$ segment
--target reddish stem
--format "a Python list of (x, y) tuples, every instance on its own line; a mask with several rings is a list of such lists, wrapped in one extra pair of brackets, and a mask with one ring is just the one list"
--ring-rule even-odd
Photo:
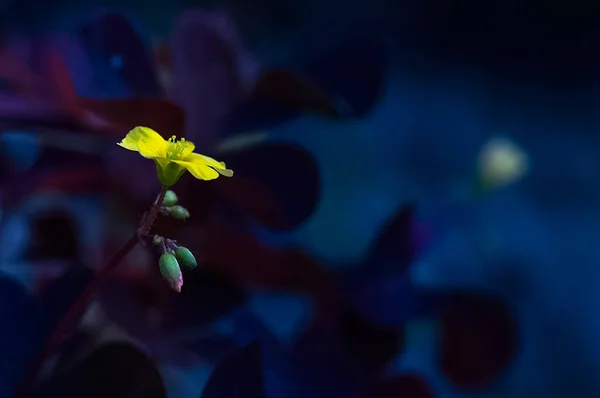
[(139, 240), (140, 233), (148, 234), (157, 216), (167, 191), (167, 187), (163, 187), (156, 201), (143, 219), (139, 229), (113, 256), (103, 268), (98, 271), (92, 280), (85, 289), (68, 309), (61, 320), (40, 351), (31, 362), (23, 379), (17, 389), (16, 397), (25, 397), (30, 396), (33, 389), (36, 384), (40, 370), (49, 357), (53, 355), (60, 347), (61, 343), (68, 338), (77, 325), (79, 320), (85, 311), (100, 286), (109, 277), (111, 273), (118, 265), (137, 244)]
[(155, 220), (158, 215), (168, 189), (167, 187), (163, 186), (159, 195), (157, 199), (144, 218), (140, 227), (139, 230), (142, 234), (148, 234)]

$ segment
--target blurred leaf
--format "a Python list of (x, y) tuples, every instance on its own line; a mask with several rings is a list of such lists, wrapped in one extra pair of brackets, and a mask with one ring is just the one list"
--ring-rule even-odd
[(346, 305), (334, 291), (328, 290), (318, 297), (314, 316), (309, 325), (296, 339), (292, 347), (291, 357), (297, 379), (301, 381), (296, 387), (298, 391), (298, 396), (308, 396), (316, 398), (343, 397), (353, 398), (358, 397), (358, 392), (364, 388), (368, 375), (364, 368), (352, 357), (358, 350), (352, 352), (354, 344), (352, 326), (343, 320)]
[(347, 36), (339, 45), (318, 57), (307, 66), (307, 74), (313, 78), (316, 83), (322, 86), (325, 90), (343, 97), (351, 108), (353, 116), (360, 118), (365, 116), (375, 107), (382, 95), (385, 82), (384, 81), (386, 70), (386, 59), (384, 43), (374, 38), (362, 37), (357, 37), (356, 30)]
[(55, 365), (53, 369), (53, 373), (58, 374), (66, 372), (71, 366), (76, 365), (80, 359), (94, 349), (97, 342), (94, 332), (90, 330), (78, 330), (66, 341), (65, 341), (59, 354)]
[(175, 21), (172, 34), (172, 60), (171, 89), (168, 95), (185, 110), (188, 138), (200, 148), (206, 149), (211, 148), (217, 143), (222, 130), (223, 119), (247, 91), (247, 83), (244, 75), (248, 73), (247, 69), (255, 69), (254, 60), (244, 52), (234, 23), (227, 13), (216, 11), (207, 11), (197, 8), (190, 8), (181, 13)]
[(252, 94), (255, 99), (272, 101), (298, 111), (308, 112), (332, 118), (341, 118), (340, 110), (336, 109), (335, 99), (328, 93), (308, 78), (304, 77), (285, 69), (265, 69), (257, 81)]
[[(278, 345), (286, 346), (293, 342), (300, 333), (305, 330), (306, 325), (312, 319), (314, 311), (314, 299), (306, 294), (285, 292), (254, 292), (245, 307), (254, 315), (253, 322), (249, 321), (245, 322), (245, 327), (249, 328), (249, 324), (253, 323), (261, 327), (255, 327), (257, 336), (266, 335), (275, 340)], [(260, 340), (265, 342), (265, 339)], [(238, 316), (239, 319), (243, 318)]]
[(206, 337), (202, 337), (192, 342), (185, 344), (185, 347), (192, 351), (204, 361), (208, 361), (212, 363), (216, 363), (220, 362), (238, 350), (238, 344), (234, 338), (226, 336), (208, 336)]
[(296, 377), (303, 382), (298, 385), (298, 396), (316, 398), (354, 398), (358, 396), (358, 392), (364, 387), (365, 375), (360, 367), (355, 364), (344, 348), (339, 336), (335, 331), (329, 329), (327, 324), (317, 321), (304, 333), (299, 337), (293, 347), (292, 358)]
[(115, 125), (124, 127), (123, 137), (129, 129), (139, 125), (150, 127), (162, 134), (168, 139), (172, 134), (181, 137), (185, 135), (185, 116), (184, 112), (181, 108), (167, 100), (148, 98), (104, 99), (80, 98), (81, 105), (84, 109), (105, 120)]
[(219, 192), (223, 196), (238, 208), (253, 218), (260, 221), (265, 225), (283, 225), (285, 217), (283, 210), (278, 202), (271, 193), (267, 187), (256, 181), (236, 174), (236, 179), (223, 179), (219, 181), (215, 185)]
[(96, 167), (76, 167), (78, 168), (62, 169), (46, 173), (36, 187), (36, 192), (53, 191), (61, 191), (69, 194), (88, 193), (104, 193), (111, 188), (112, 182), (104, 168)]
[(77, 238), (76, 226), (71, 215), (66, 212), (54, 212), (40, 215), (33, 220), (31, 245), (27, 252), (29, 257), (34, 260), (38, 259), (60, 259), (73, 261), (78, 259), (79, 255), (79, 242)]
[(403, 328), (374, 325), (365, 317), (341, 302), (335, 303), (320, 301), (318, 311), (310, 327), (300, 335), (293, 347), (292, 356), (299, 379), (303, 380), (300, 396), (323, 397), (358, 397), (358, 392), (363, 390), (369, 384), (372, 377), (377, 377), (379, 373), (403, 348)]
[(400, 207), (396, 213), (392, 215), (388, 221), (379, 233), (377, 238), (370, 248), (369, 253), (365, 262), (367, 268), (371, 270), (405, 270), (413, 260), (415, 253), (414, 219), (415, 205), (409, 204)]
[(12, 48), (16, 44), (7, 42), (4, 37), (0, 44), (0, 74), (5, 86), (10, 92), (17, 93), (26, 97), (34, 96), (39, 92), (39, 88), (42, 83), (39, 74), (32, 70), (26, 62), (18, 56)]
[(110, 343), (99, 348), (66, 373), (62, 375), (57, 375), (49, 383), (39, 397), (46, 398), (82, 398), (107, 398), (130, 398), (134, 397), (155, 398), (167, 397), (166, 390), (161, 376), (153, 361), (138, 349), (126, 343)]
[(350, 34), (339, 44), (328, 50), (297, 70), (275, 69), (265, 69), (259, 78), (251, 97), (237, 106), (228, 116), (226, 124), (226, 134), (230, 135), (256, 129), (268, 130), (291, 121), (303, 113), (308, 112), (335, 119), (358, 118), (366, 116), (377, 104), (382, 96), (387, 62), (383, 46), (379, 40)]
[(200, 397), (205, 398), (265, 398), (265, 394), (263, 368), (261, 344), (256, 342), (248, 345), (226, 359), (216, 367), (208, 381)]
[(398, 327), (392, 327), (378, 326), (373, 324), (356, 311), (348, 309), (341, 312), (338, 319), (339, 325), (340, 340), (347, 353), (366, 370), (370, 373), (372, 372), (376, 374), (386, 366), (403, 348), (403, 329)]
[(239, 283), (245, 286), (264, 288), (294, 292), (315, 293), (321, 291), (331, 283), (330, 277), (319, 263), (306, 254), (294, 249), (273, 249), (265, 246), (258, 241), (252, 235), (234, 230), (215, 226), (208, 229), (202, 243), (201, 249), (208, 268), (214, 268), (226, 274)]
[(0, 330), (0, 383), (0, 396), (7, 397), (13, 396), (13, 390), (23, 375), (27, 365), (37, 350), (40, 336), (39, 323), (39, 308), (34, 298), (15, 282), (6, 276), (0, 276), (0, 317), (3, 321)]
[(248, 131), (257, 130), (276, 130), (277, 127), (301, 115), (301, 110), (273, 101), (254, 99), (243, 102), (235, 107), (227, 117), (225, 124), (225, 136), (234, 136)]
[(163, 94), (158, 80), (151, 51), (145, 45), (143, 41), (126, 17), (115, 13), (105, 13), (94, 18), (79, 29), (78, 36), (91, 59), (102, 66), (106, 74), (110, 72), (120, 78), (128, 90), (124, 95), (138, 97), (155, 97)]
[(38, 135), (29, 131), (8, 130), (0, 132), (0, 165), (2, 165), (2, 175), (8, 175), (12, 173), (16, 173), (25, 171), (33, 167), (39, 158), (41, 149)]
[[(208, 342), (202, 339), (219, 336), (198, 336), (197, 345), (194, 338), (189, 337), (191, 333), (196, 333), (214, 321), (228, 314), (234, 309), (242, 305), (246, 299), (245, 292), (218, 271), (198, 267), (183, 274), (184, 282), (181, 293), (173, 292), (162, 279), (155, 268), (152, 273), (119, 280), (113, 278), (106, 284), (101, 293), (101, 303), (108, 316), (129, 334), (145, 345), (155, 359), (173, 364), (187, 365), (199, 355), (204, 355), (200, 352), (207, 347)], [(204, 354), (208, 357), (217, 357), (227, 352), (227, 341), (218, 340), (223, 344), (223, 352), (216, 346)]]
[(446, 297), (446, 304), (440, 318), (439, 362), (443, 373), (454, 387), (464, 389), (484, 388), (496, 379), (506, 369), (516, 353), (518, 344), (517, 327), (515, 317), (501, 298), (490, 294), (475, 292), (450, 292)]
[(371, 322), (379, 325), (396, 326), (400, 327), (410, 320), (439, 313), (440, 306), (444, 304), (445, 296), (435, 291), (429, 291), (415, 285), (407, 274), (401, 271), (390, 273), (372, 275), (366, 271), (361, 270), (345, 277), (345, 291), (348, 298), (357, 310)]
[[(284, 344), (282, 344), (269, 325), (265, 324), (263, 318), (255, 312), (256, 306), (251, 305), (239, 308), (232, 312), (231, 318), (236, 339), (239, 344), (243, 346), (252, 342), (256, 341), (260, 342), (262, 358), (262, 377), (264, 385), (264, 390), (267, 396), (272, 397), (285, 397), (292, 398), (297, 396), (296, 391), (297, 382), (294, 369), (289, 357), (289, 353)], [(251, 307), (250, 311), (247, 307)]]
[[(158, 311), (161, 315), (167, 309), (167, 296), (169, 289), (165, 282), (157, 275), (149, 275), (145, 277), (140, 277), (135, 280), (112, 278), (105, 283), (100, 292), (100, 298), (103, 309), (112, 320), (134, 337), (142, 341), (155, 338), (159, 332), (158, 327), (152, 320), (152, 314)], [(132, 264), (124, 264), (124, 266), (132, 266)]]
[(435, 398), (435, 395), (423, 377), (417, 374), (407, 373), (404, 373), (379, 381), (374, 388), (364, 395), (364, 398)]
[(172, 292), (168, 297), (168, 302), (164, 316), (163, 326), (164, 330), (176, 330), (189, 327), (196, 327), (207, 324), (228, 313), (233, 309), (243, 304), (246, 299), (245, 291), (220, 272), (202, 267), (197, 267), (193, 270), (183, 274), (184, 282), (181, 293)]
[(55, 281), (41, 294), (40, 299), (42, 304), (43, 314), (41, 328), (48, 336), (52, 333), (67, 311), (85, 289), (93, 278), (94, 274), (92, 270), (79, 263), (73, 263), (60, 278)]
[[(83, 151), (55, 147), (51, 148), (47, 148), (42, 152), (41, 156), (33, 170), (43, 175), (43, 179), (48, 179), (47, 187), (55, 179), (59, 181), (64, 180), (69, 181), (69, 179), (76, 180), (80, 183), (90, 183), (82, 178), (81, 174), (89, 173), (89, 178), (94, 179), (101, 175), (102, 171), (105, 166), (105, 159), (100, 156), (93, 156)], [(85, 143), (85, 147), (94, 146), (102, 152), (107, 149), (105, 140), (101, 144), (97, 141)], [(61, 137), (54, 137), (55, 140), (68, 140), (76, 134), (76, 133), (65, 134)], [(40, 136), (42, 140), (47, 138), (46, 132), (40, 132)], [(65, 186), (72, 190), (76, 187), (72, 184), (66, 184)], [(82, 170), (80, 172), (73, 170)]]
[[(295, 228), (311, 216), (320, 198), (321, 185), (319, 171), (314, 157), (302, 148), (296, 145), (272, 142), (252, 147), (247, 150), (225, 155), (223, 160), (235, 171), (236, 175), (256, 182), (264, 186), (267, 191), (259, 190), (260, 199), (265, 197), (265, 192), (269, 192), (273, 199), (265, 202), (252, 199), (254, 187), (242, 184), (235, 185), (235, 177), (229, 181), (217, 181), (216, 185), (224, 195), (227, 200), (237, 203), (242, 200), (247, 199), (246, 209), (250, 202), (257, 207), (250, 212), (252, 216), (263, 215), (272, 215), (273, 200), (282, 212), (283, 220), (278, 220), (276, 216), (257, 220), (269, 228), (287, 230)], [(225, 189), (219, 188), (221, 184), (232, 184)]]

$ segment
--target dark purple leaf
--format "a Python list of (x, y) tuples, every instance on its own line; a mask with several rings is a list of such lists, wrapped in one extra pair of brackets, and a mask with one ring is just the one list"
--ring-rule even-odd
[(179, 16), (175, 23), (172, 42), (172, 89), (170, 95), (174, 102), (182, 107), (186, 114), (187, 137), (201, 148), (210, 148), (218, 142), (217, 137), (221, 134), (224, 117), (230, 112), (235, 103), (241, 99), (247, 89), (243, 71), (252, 61), (242, 54), (242, 48), (234, 24), (226, 14), (219, 12), (211, 12), (198, 9), (188, 9)]
[(379, 381), (374, 388), (365, 394), (363, 398), (436, 398), (432, 390), (424, 378), (418, 374), (408, 373), (403, 373), (386, 379)]
[(72, 217), (66, 212), (54, 212), (49, 214), (45, 213), (35, 218), (32, 223), (32, 239), (31, 246), (27, 251), (29, 257), (33, 260), (40, 260), (59, 259), (73, 261), (77, 261), (79, 254), (79, 243), (77, 237), (76, 226)]
[(265, 398), (263, 367), (261, 344), (258, 342), (250, 344), (227, 358), (215, 368), (206, 385), (200, 397), (203, 398)]
[(82, 355), (84, 355), (95, 349), (96, 341), (96, 337), (92, 330), (78, 330), (63, 344), (58, 356), (56, 364), (53, 369), (53, 373), (62, 373), (67, 371), (81, 359)]
[(256, 99), (244, 101), (244, 102), (235, 107), (227, 117), (224, 126), (224, 134), (227, 136), (232, 136), (250, 131), (261, 130), (271, 130), (301, 115), (301, 110), (289, 107), (272, 100)]
[(45, 398), (78, 398), (82, 397), (91, 398), (129, 398), (134, 397), (157, 398), (166, 398), (166, 390), (161, 376), (152, 360), (141, 351), (128, 343), (110, 343), (99, 348), (65, 374), (57, 375), (46, 386), (39, 396)]
[(351, 358), (362, 366), (367, 372), (375, 374), (384, 368), (403, 348), (403, 328), (395, 327), (378, 326), (373, 324), (360, 314), (353, 310), (345, 310), (340, 313), (338, 321), (340, 338), (342, 345)]
[(108, 121), (113, 124), (123, 127), (123, 134), (129, 129), (139, 125), (149, 127), (162, 134), (165, 139), (175, 135), (182, 138), (185, 134), (185, 115), (182, 109), (178, 106), (167, 100), (158, 98), (140, 98), (112, 99), (101, 99), (81, 98), (80, 103), (82, 107), (96, 116)]
[(487, 386), (497, 378), (508, 366), (516, 353), (518, 345), (517, 327), (514, 315), (501, 298), (490, 294), (475, 292), (451, 292), (446, 295), (446, 303), (440, 318), (439, 363), (443, 373), (454, 387), (464, 389), (482, 388)]
[(373, 109), (378, 102), (383, 92), (386, 64), (386, 59), (383, 43), (374, 38), (360, 37), (351, 34), (339, 45), (316, 59), (307, 66), (307, 74), (325, 89), (344, 98), (350, 106), (354, 117), (364, 117)]
[(315, 318), (311, 327), (298, 338), (292, 349), (292, 358), (295, 376), (303, 382), (297, 384), (298, 396), (309, 396), (313, 398), (358, 398), (358, 393), (364, 386), (366, 376), (363, 369), (353, 361), (336, 330), (335, 320), (330, 311), (324, 311), (321, 307), (321, 313)]
[[(102, 291), (101, 300), (104, 309), (110, 318), (126, 331), (145, 345), (155, 358), (168, 363), (186, 365), (198, 355), (203, 355), (201, 351), (206, 348), (208, 342), (194, 346), (194, 340), (186, 338), (183, 339), (177, 336), (189, 336), (190, 330), (196, 331), (209, 325), (215, 320), (227, 315), (234, 309), (242, 305), (246, 299), (245, 292), (226, 277), (215, 271), (198, 267), (192, 271), (184, 272), (184, 282), (181, 294), (172, 291), (156, 271), (156, 275), (152, 274), (133, 280), (110, 280)], [(227, 343), (220, 347), (213, 347), (206, 353), (207, 359), (219, 357), (228, 351)], [(195, 356), (192, 351), (197, 351)]]
[[(269, 228), (285, 230), (293, 229), (306, 220), (313, 212), (320, 198), (321, 184), (318, 167), (313, 156), (301, 147), (295, 145), (279, 143), (267, 143), (241, 152), (235, 153), (225, 156), (223, 160), (241, 177), (247, 178), (263, 185), (273, 197), (283, 213), (283, 219), (280, 223), (274, 224), (269, 223), (270, 220), (258, 220)], [(233, 201), (240, 200), (252, 195), (252, 191), (245, 190), (240, 186), (240, 190), (230, 189), (226, 198)], [(218, 181), (222, 184), (235, 184), (235, 178), (228, 181)]]
[(246, 299), (246, 294), (244, 290), (218, 271), (197, 267), (193, 271), (184, 273), (184, 283), (181, 293), (175, 293), (169, 294), (163, 327), (167, 330), (176, 330), (188, 327), (196, 327), (207, 324), (228, 313), (233, 309), (242, 305)]
[(388, 221), (382, 229), (373, 245), (371, 247), (365, 263), (365, 267), (371, 270), (405, 270), (411, 263), (415, 255), (415, 222), (414, 217), (415, 207), (412, 203), (401, 207)]
[(42, 304), (43, 314), (41, 328), (48, 336), (53, 331), (69, 308), (80, 295), (91, 281), (94, 275), (93, 271), (79, 263), (74, 263), (69, 266), (64, 274), (45, 289), (40, 298)]
[(129, 90), (127, 94), (131, 96), (160, 96), (162, 91), (158, 82), (154, 61), (151, 53), (131, 24), (124, 16), (113, 13), (109, 13), (98, 16), (80, 28), (78, 34), (81, 41), (91, 60), (99, 62), (107, 76), (114, 75), (118, 76)]
[(3, 321), (0, 330), (0, 376), (0, 396), (13, 396), (14, 388), (23, 376), (27, 365), (37, 350), (40, 339), (39, 320), (40, 310), (35, 300), (18, 284), (6, 276), (0, 276), (0, 317)]
[(373, 275), (364, 270), (359, 270), (356, 274), (345, 277), (346, 294), (357, 310), (371, 322), (379, 325), (396, 326), (400, 327), (410, 320), (413, 319), (436, 314), (445, 297), (436, 292), (431, 292), (415, 286), (406, 273), (400, 271), (392, 273), (377, 274)]
[[(228, 117), (225, 129), (228, 135), (260, 129), (271, 129), (288, 122), (304, 113), (311, 113), (334, 119), (343, 119), (349, 117), (364, 117), (375, 107), (381, 97), (384, 84), (386, 60), (382, 43), (374, 39), (350, 35), (343, 42), (317, 57), (296, 71), (277, 69), (275, 75), (268, 69), (264, 71), (252, 97), (237, 106)], [(346, 104), (340, 104), (340, 97)]]
[(210, 336), (206, 337), (202, 337), (192, 342), (186, 344), (185, 347), (195, 354), (204, 361), (208, 361), (212, 363), (216, 363), (220, 362), (237, 351), (239, 347), (237, 342), (234, 338), (226, 336)]

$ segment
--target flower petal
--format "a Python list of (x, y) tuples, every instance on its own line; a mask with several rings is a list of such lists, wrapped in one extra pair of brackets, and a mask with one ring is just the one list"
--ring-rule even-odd
[(195, 178), (203, 180), (212, 180), (218, 178), (219, 174), (212, 168), (203, 163), (194, 163), (186, 161), (175, 160), (173, 162), (183, 167), (189, 171)]
[(121, 142), (117, 144), (129, 150), (138, 151), (138, 142), (142, 139), (154, 141), (160, 140), (165, 141), (157, 132), (150, 128), (141, 126), (137, 126), (129, 132), (126, 136)]
[(186, 141), (182, 140), (177, 144), (181, 146), (179, 150), (181, 151), (179, 155), (179, 159), (184, 159), (188, 157), (193, 152), (195, 148), (195, 144), (189, 141)]
[(127, 137), (118, 143), (116, 144), (126, 149), (133, 151), (138, 151), (137, 142), (138, 141), (127, 140)]
[(166, 158), (166, 154), (169, 144), (165, 141), (153, 141), (141, 139), (138, 143), (138, 150), (141, 155), (146, 158), (151, 159), (162, 159)]
[(184, 161), (196, 164), (202, 164), (210, 167), (216, 170), (220, 174), (224, 176), (229, 177), (233, 176), (233, 171), (226, 168), (226, 164), (224, 162), (220, 162), (210, 157), (196, 153), (192, 153), (185, 158), (184, 157)]

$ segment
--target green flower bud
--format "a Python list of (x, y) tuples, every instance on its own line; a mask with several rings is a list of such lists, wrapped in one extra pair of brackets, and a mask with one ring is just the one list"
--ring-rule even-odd
[(175, 291), (180, 292), (183, 284), (183, 279), (181, 270), (178, 262), (176, 258), (173, 254), (165, 253), (161, 255), (159, 261), (159, 265), (160, 271), (164, 279), (168, 282), (170, 287)]
[(157, 246), (160, 246), (164, 241), (163, 237), (156, 235), (155, 235), (153, 239), (153, 244)]
[(170, 190), (167, 190), (165, 196), (163, 200), (163, 206), (170, 207), (176, 205), (178, 202), (178, 198), (174, 191)]
[(169, 209), (169, 213), (172, 217), (180, 220), (184, 220), (188, 218), (189, 218), (190, 214), (189, 214), (188, 210), (181, 206), (177, 205), (170, 208)]
[(184, 247), (180, 246), (175, 251), (175, 255), (177, 259), (181, 264), (183, 266), (189, 269), (196, 268), (197, 264), (196, 260), (190, 250)]

